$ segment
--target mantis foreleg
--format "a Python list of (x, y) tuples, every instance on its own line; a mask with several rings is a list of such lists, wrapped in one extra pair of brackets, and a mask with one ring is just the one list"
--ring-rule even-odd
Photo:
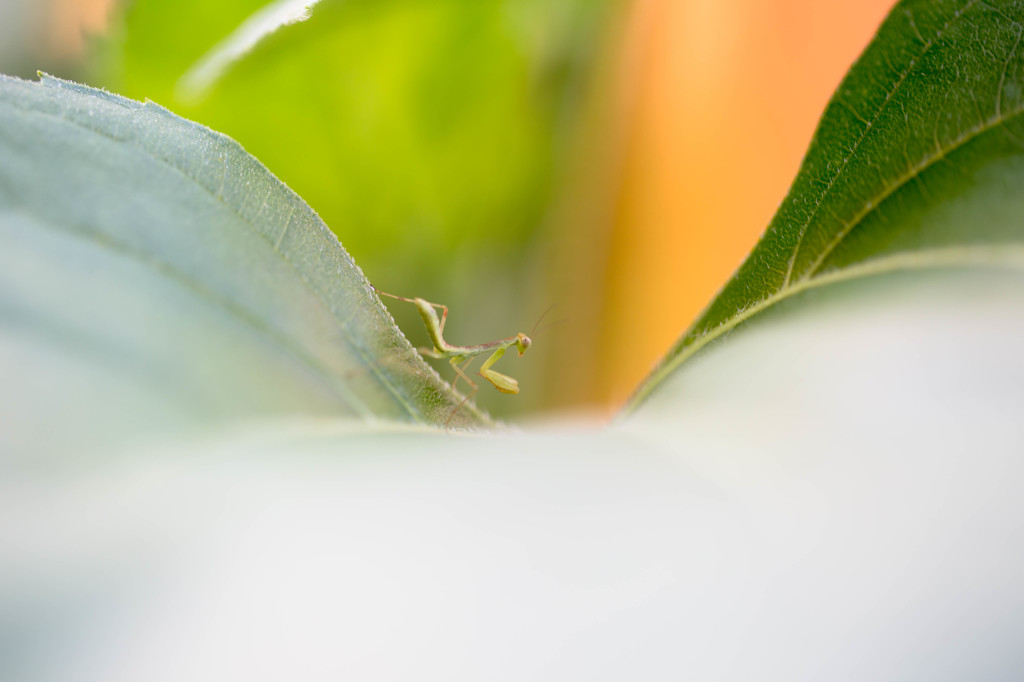
[(511, 394), (517, 394), (519, 391), (518, 383), (516, 379), (500, 373), (489, 368), (506, 353), (507, 348), (501, 347), (496, 350), (481, 366), (478, 373), (493, 384), (500, 392)]

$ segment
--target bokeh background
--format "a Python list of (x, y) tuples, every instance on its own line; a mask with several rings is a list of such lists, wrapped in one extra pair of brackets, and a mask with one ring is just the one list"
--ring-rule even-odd
[[(307, 21), (282, 28), (239, 61), (203, 94), (183, 89), (182, 76), (267, 2), (263, 0), (131, 0), (0, 0), (0, 72), (31, 77), (38, 69), (165, 106), (237, 139), (318, 211), (374, 284), (386, 291), (447, 303), (452, 309), (446, 335), (453, 343), (476, 343), (530, 330), (548, 307), (527, 357), (504, 359), (497, 368), (520, 379), (523, 393), (511, 398), (482, 386), (477, 401), (500, 416), (578, 411), (609, 415), (621, 404), (749, 252), (789, 187), (827, 99), (893, 3), (889, 0), (822, 2), (815, 0), (323, 0)], [(410, 305), (390, 308), (414, 345), (427, 343)]]

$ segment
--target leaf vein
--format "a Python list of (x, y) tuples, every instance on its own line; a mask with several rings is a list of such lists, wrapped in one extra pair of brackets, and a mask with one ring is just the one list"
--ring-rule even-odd
[(1018, 26), (1017, 38), (1004, 63), (996, 93), (995, 113), (997, 117), (1001, 115), (1002, 97), (1005, 84), (1005, 80), (1010, 63), (1014, 57), (1020, 45), (1022, 36), (1024, 36), (1024, 29)]
[(968, 129), (944, 148), (940, 146), (935, 153), (926, 157), (894, 182), (889, 185), (878, 195), (866, 203), (863, 208), (842, 227), (814, 261), (803, 279), (813, 278), (818, 269), (839, 244), (871, 211), (908, 182), (914, 179), (934, 164), (943, 160), (951, 153), (980, 135), (1020, 115), (1024, 110), (1019, 107), (1011, 113), (1000, 118), (994, 116), (983, 124)]
[[(793, 271), (801, 249), (808, 228), (813, 221), (835, 183), (849, 165), (850, 160), (854, 157), (861, 144), (873, 127), (874, 123), (885, 109), (889, 102), (899, 89), (924, 55), (938, 42), (954, 22), (959, 19), (980, 0), (974, 0), (948, 20), (938, 32), (933, 40), (926, 41), (920, 53), (911, 60), (888, 92), (872, 118), (870, 124), (866, 126), (845, 157), (837, 172), (833, 175), (811, 213), (800, 227), (797, 240), (787, 266), (786, 275), (781, 286), (783, 290), (790, 285)], [(914, 26), (915, 32), (918, 27)]]

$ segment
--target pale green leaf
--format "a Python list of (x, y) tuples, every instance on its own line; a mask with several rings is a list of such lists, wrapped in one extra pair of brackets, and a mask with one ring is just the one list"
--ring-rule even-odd
[(409, 347), (358, 268), (314, 211), (232, 140), (160, 108), (50, 78), (34, 83), (3, 77), (0, 84), (0, 336), (3, 388), (0, 400), (0, 443), (13, 450), (62, 448), (197, 425), (283, 414), (328, 415), (431, 423), (478, 424), (481, 416), (469, 406), (454, 411), (460, 399)]

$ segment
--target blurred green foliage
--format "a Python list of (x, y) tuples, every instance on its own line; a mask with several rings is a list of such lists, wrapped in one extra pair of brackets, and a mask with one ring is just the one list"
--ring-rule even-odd
[[(454, 306), (450, 334), (456, 342), (476, 343), (527, 328), (550, 299), (526, 306), (521, 293), (533, 277), (529, 244), (546, 223), (581, 107), (586, 82), (615, 0), (324, 0), (307, 21), (282, 28), (233, 65), (200, 102), (181, 97), (180, 79), (192, 65), (263, 5), (259, 0), (182, 1), (136, 0), (124, 7), (122, 18), (95, 62), (96, 81), (131, 98), (149, 98), (236, 139), (317, 210), (374, 283), (397, 294), (425, 296)], [(416, 343), (418, 322), (397, 311), (401, 326)]]

